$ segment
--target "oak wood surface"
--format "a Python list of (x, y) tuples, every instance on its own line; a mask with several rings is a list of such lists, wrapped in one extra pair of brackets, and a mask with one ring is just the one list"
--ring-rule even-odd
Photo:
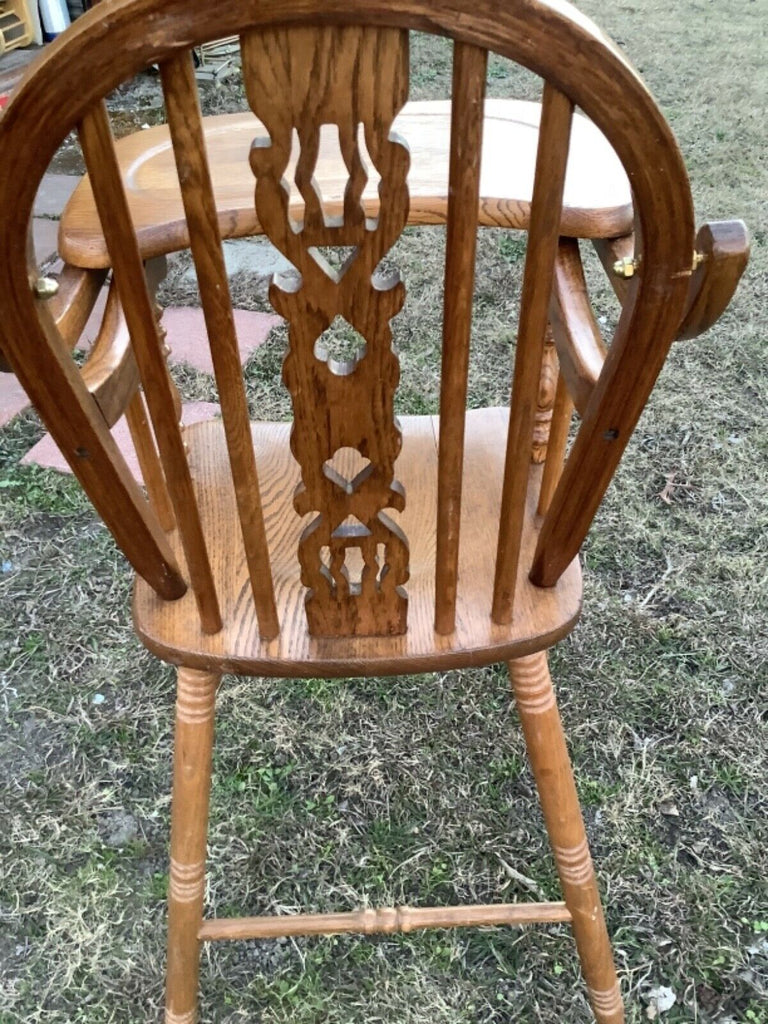
[(279, 632), (265, 532), (257, 467), (251, 441), (248, 409), (228, 281), (220, 239), (215, 204), (203, 140), (201, 115), (191, 55), (183, 54), (161, 65), (163, 90), (193, 256), (227, 439), (228, 450), (253, 596), (262, 635), (273, 638)]
[(564, 903), (559, 902), (541, 903), (497, 904), (415, 908), (404, 906), (392, 908), (367, 909), (345, 913), (282, 915), (224, 919), (211, 919), (204, 921), (198, 936), (204, 941), (308, 935), (325, 935), (351, 933), (374, 934), (407, 933), (417, 929), (436, 928), (515, 926), (537, 923), (569, 922), (572, 916)]
[[(402, 307), (406, 291), (396, 272), (384, 274), (377, 269), (407, 224), (409, 150), (390, 128), (408, 92), (408, 34), (399, 30), (332, 26), (315, 29), (289, 28), (249, 33), (242, 40), (244, 78), (249, 103), (260, 116), (269, 135), (255, 139), (249, 159), (256, 179), (255, 206), (267, 236), (300, 273), (300, 280), (273, 281), (269, 293), (273, 308), (289, 322), (289, 343), (281, 374), (294, 403), (291, 449), (301, 468), (301, 484), (293, 501), (299, 513), (315, 512), (299, 539), (298, 554), (307, 595), (305, 607), (310, 632), (317, 636), (404, 634), (407, 626), (408, 541), (390, 516), (390, 510), (402, 511), (405, 497), (394, 471), (401, 440), (392, 402), (400, 374), (390, 324)], [(316, 183), (315, 169), (322, 123), (334, 127), (348, 178), (340, 217), (326, 210)], [(300, 221), (293, 222), (283, 181), (294, 130), (300, 143), (295, 182), (305, 204)], [(341, 359), (328, 351), (325, 332), (339, 320), (354, 334), (355, 351)], [(360, 196), (374, 169), (379, 177), (380, 206), (375, 221), (366, 218)], [(336, 461), (356, 452), (365, 465), (347, 474)], [(319, 245), (331, 247), (343, 262), (337, 270), (318, 250)], [(368, 155), (362, 153), (361, 133)]]
[(750, 247), (746, 227), (741, 220), (705, 223), (697, 234), (695, 250), (700, 259), (691, 280), (688, 302), (677, 335), (678, 339), (688, 339), (696, 337), (715, 323), (727, 307), (733, 295), (748, 262)]
[(547, 829), (566, 904), (572, 915), (571, 924), (588, 993), (597, 1024), (623, 1024), (625, 1018), (623, 1005), (569, 755), (549, 671), (546, 650), (511, 662), (508, 666), (515, 699)]
[[(0, 288), (14, 299), (16, 313), (3, 324), (3, 334), (30, 329), (32, 305), (18, 270), (18, 236), (27, 226), (36, 184), (58, 143), (98, 100), (132, 72), (207, 40), (272, 24), (350, 23), (425, 29), (449, 35), (460, 42), (485, 47), (531, 68), (583, 110), (606, 136), (625, 167), (635, 199), (635, 235), (642, 240), (642, 268), (631, 283), (630, 296), (543, 527), (532, 575), (539, 584), (555, 581), (578, 550), (640, 414), (682, 316), (692, 270), (693, 220), (690, 192), (681, 155), (668, 125), (630, 64), (588, 19), (560, 0), (513, 0), (504, 6), (490, 0), (458, 5), (451, 0), (327, 0), (321, 6), (310, 0), (222, 0), (213, 7), (172, 0), (115, 0), (78, 20), (66, 37), (56, 41), (13, 95), (0, 122), (4, 159), (0, 172), (0, 199), (9, 210), (7, 235), (0, 242)], [(137, 35), (135, 24), (151, 25), (151, 31)], [(24, 134), (25, 147), (15, 145), (16, 136)], [(647, 160), (649, 145), (653, 145), (653, 160)]]
[[(541, 105), (507, 99), (486, 99), (478, 219), (481, 226), (528, 229)], [(159, 125), (116, 141), (116, 149), (142, 253), (147, 256), (189, 247), (189, 237), (167, 125)], [(561, 234), (576, 237), (611, 237), (632, 231), (633, 215), (630, 188), (625, 172), (604, 136), (582, 115), (575, 116), (561, 222)], [(403, 137), (411, 150), (409, 224), (444, 224), (447, 217), (451, 103), (447, 100), (408, 102), (395, 121), (393, 130)], [(247, 162), (250, 143), (264, 129), (251, 113), (208, 116), (203, 123), (221, 236), (232, 238), (261, 232), (253, 201), (253, 179)], [(62, 214), (58, 248), (65, 261), (81, 267), (107, 267), (108, 257), (90, 183), (86, 176), (78, 186)], [(330, 212), (340, 213), (347, 176), (332, 134), (323, 132), (315, 175)], [(374, 182), (368, 182), (362, 197), (368, 216), (374, 216), (379, 204)], [(302, 201), (294, 191), (291, 213), (297, 215)], [(299, 152), (294, 146), (288, 169), (294, 170)]]
[(202, 919), (205, 879), (208, 814), (210, 792), (215, 700), (219, 677), (213, 674), (182, 668), (178, 671), (173, 754), (173, 787), (171, 813), (171, 843), (168, 894), (168, 953), (166, 995), (166, 1024), (195, 1024), (196, 1018), (199, 964), (199, 943), (197, 935)]
[(165, 481), (165, 477), (159, 457), (142, 393), (137, 390), (125, 409), (126, 419), (134, 446), (149, 500), (156, 514), (161, 527), (167, 532), (175, 527), (175, 519), (172, 505)]
[[(271, 675), (350, 675), (451, 668), (508, 658), (530, 755), (595, 1014), (600, 1024), (620, 1024), (623, 1014), (565, 744), (542, 650), (569, 631), (579, 611), (580, 575), (574, 559), (686, 311), (697, 324), (707, 320), (727, 289), (722, 285), (695, 310), (690, 304), (694, 229), (690, 190), (675, 139), (647, 91), (620, 52), (590, 22), (560, 0), (240, 0), (202, 4), (181, 0), (115, 0), (83, 18), (42, 56), (35, 73), (19, 87), (0, 122), (0, 208), (8, 212), (0, 242), (0, 291), (6, 305), (0, 327), (3, 348), (92, 498), (142, 576), (136, 583), (134, 610), (137, 629), (147, 644), (167, 659), (203, 670), (180, 672), (174, 809), (168, 1023), (195, 1022), (214, 679), (226, 668)], [(172, 62), (192, 46), (216, 37), (288, 25), (302, 31), (316, 23), (330, 40), (341, 26), (368, 24), (386, 30), (424, 29), (450, 35), (462, 46), (486, 48), (526, 65), (546, 79), (539, 182), (530, 212), (531, 248), (526, 277), (508, 459), (525, 465), (504, 474), (503, 438), (510, 423), (502, 409), (467, 415), (462, 518), (455, 631), (445, 637), (434, 632), (437, 423), (432, 418), (406, 420), (398, 474), (410, 496), (396, 523), (410, 536), (409, 629), (403, 636), (323, 638), (309, 636), (296, 551), (302, 524), (291, 503), (300, 471), (289, 455), (287, 424), (254, 427), (282, 630), (272, 641), (259, 635), (222, 424), (207, 423), (187, 431), (190, 476), (162, 355), (162, 347), (103, 110), (95, 106), (115, 86), (147, 64)], [(37, 185), (57, 144), (79, 123), (94, 184), (103, 186), (100, 212), (168, 475), (180, 528), (169, 545), (129, 479), (98, 407), (69, 360), (50, 312), (34, 300), (23, 248)], [(531, 428), (539, 395), (539, 373), (555, 244), (562, 227), (560, 209), (571, 108), (579, 105), (606, 136), (625, 167), (634, 198), (638, 271), (628, 284), (619, 328), (584, 407), (583, 421), (560, 479), (541, 525), (535, 514), (542, 468), (530, 465)], [(306, 221), (329, 244), (305, 160), (297, 175)], [(498, 625), (491, 620), (494, 536), (500, 515), (504, 524), (496, 601)], [(173, 559), (187, 553), (203, 618), (192, 593), (170, 603), (184, 588)], [(342, 206), (345, 220), (359, 200), (360, 173), (353, 173)], [(557, 421), (562, 435), (570, 407), (562, 400)], [(285, 208), (266, 207), (267, 217), (284, 215)], [(197, 497), (201, 523), (189, 521)], [(214, 583), (221, 598), (222, 628), (214, 595)], [(367, 142), (377, 163), (375, 130)]]
[(606, 350), (589, 298), (577, 239), (561, 238), (558, 247), (549, 311), (561, 372), (567, 383), (569, 393), (579, 413), (585, 410), (604, 363)]
[(538, 504), (538, 514), (542, 516), (547, 512), (562, 471), (574, 406), (567, 385), (565, 377), (560, 373), (557, 378), (551, 421)]
[(525, 456), (531, 449), (545, 341), (548, 328), (548, 310), (553, 278), (573, 107), (570, 99), (546, 82), (543, 95), (541, 128), (538, 148), (528, 244), (523, 279), (504, 475), (504, 487), (499, 527), (494, 583), (493, 618), (496, 623), (509, 622), (513, 614), (525, 514), (527, 469)]
[(440, 402), (440, 424), (438, 470), (435, 629), (440, 634), (452, 633), (455, 624), (461, 509), (464, 431), (473, 300), (483, 126), (483, 105), (488, 51), (456, 43), (454, 50), (448, 212), (444, 282), (443, 333)]
[(85, 161), (96, 187), (96, 201), (103, 221), (117, 290), (121, 300), (150, 413), (184, 550), (191, 583), (202, 622), (208, 631), (216, 633), (221, 624), (217, 598), (193, 492), (192, 483), (164, 356), (153, 304), (146, 281), (144, 267), (132, 225), (116, 161), (106, 106), (102, 103), (91, 110), (80, 124), (79, 133)]
[[(496, 529), (499, 516), (508, 412), (502, 408), (467, 413), (464, 465), (465, 496), (462, 513), (456, 629), (450, 636), (439, 636), (433, 630), (437, 448), (437, 417), (403, 417), (403, 445), (397, 474), (412, 497), (396, 520), (410, 540), (409, 618), (407, 635), (395, 637), (321, 639), (308, 635), (296, 550), (303, 523), (291, 504), (300, 471), (288, 451), (289, 424), (254, 424), (253, 433), (259, 465), (281, 634), (274, 642), (260, 639), (253, 609), (221, 423), (211, 422), (188, 428), (185, 435), (222, 611), (223, 631), (211, 636), (201, 631), (191, 595), (172, 603), (157, 600), (143, 581), (137, 578), (134, 599), (134, 623), (145, 644), (166, 660), (216, 671), (234, 671), (273, 676), (374, 675), (483, 664), (550, 646), (571, 629), (579, 614), (581, 593), (579, 562), (573, 562), (555, 587), (543, 591), (531, 586), (522, 568), (518, 576), (514, 618), (509, 625), (495, 625), (490, 618)], [(536, 542), (535, 510), (542, 467), (530, 464), (530, 449), (525, 459), (530, 473), (521, 565), (527, 566)]]
[(113, 426), (122, 415), (139, 384), (139, 375), (132, 349), (128, 328), (119, 300), (116, 288), (111, 285), (100, 328), (82, 371), (83, 382), (94, 397), (108, 425)]

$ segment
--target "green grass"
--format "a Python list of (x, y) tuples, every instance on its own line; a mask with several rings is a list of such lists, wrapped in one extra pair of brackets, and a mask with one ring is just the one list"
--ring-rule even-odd
[[(601, 21), (644, 74), (679, 138), (691, 175), (699, 220), (742, 215), (754, 235), (751, 265), (730, 311), (705, 338), (675, 346), (584, 549), (585, 607), (582, 622), (551, 658), (631, 1022), (645, 1021), (649, 989), (664, 984), (677, 994), (667, 1024), (768, 1024), (768, 801), (766, 791), (768, 736), (768, 376), (765, 339), (768, 290), (765, 16), (764, 0), (637, 0), (608, 7), (586, 0), (582, 7)], [(167, 866), (173, 673), (141, 649), (129, 626), (130, 573), (75, 483), (18, 463), (43, 431), (30, 413), (0, 432), (0, 1024), (136, 1024), (161, 1020)], [(374, 904), (554, 898), (557, 888), (521, 737), (500, 667), (392, 679), (271, 681), (228, 677), (219, 696), (210, 839), (209, 910), (219, 914), (345, 909)], [(569, 934), (553, 928), (222, 944), (202, 956), (203, 1022), (278, 1024), (584, 1022), (590, 1020)], [(402, 364), (399, 412), (434, 412), (438, 402), (443, 233), (409, 228), (390, 256), (409, 288), (406, 309), (392, 324)], [(472, 406), (507, 401), (523, 236), (485, 231), (480, 234), (470, 387)], [(286, 330), (278, 328), (245, 368), (253, 413), (286, 418), (290, 405), (279, 380)], [(419, 36), (413, 44), (412, 95), (417, 99), (450, 95), (450, 46)], [(160, 119), (157, 83), (146, 81), (110, 102), (122, 109), (120, 131)], [(534, 77), (493, 57), (488, 86), (493, 95), (537, 96)], [(588, 267), (596, 310), (610, 330), (617, 307), (592, 257)], [(234, 300), (243, 308), (268, 309), (265, 281), (233, 280)], [(174, 257), (162, 301), (196, 301), (182, 277), (189, 257)], [(186, 368), (174, 371), (187, 398), (216, 400), (211, 379)], [(242, 92), (231, 82), (203, 96), (208, 111), (242, 108)], [(70, 145), (60, 169), (77, 166)], [(658, 496), (670, 479), (669, 504)]]

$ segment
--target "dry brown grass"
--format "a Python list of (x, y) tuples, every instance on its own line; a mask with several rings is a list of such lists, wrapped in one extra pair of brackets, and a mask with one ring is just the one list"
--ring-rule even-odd
[[(752, 263), (732, 309), (706, 338), (676, 346), (585, 548), (586, 600), (583, 622), (552, 658), (632, 1022), (645, 1021), (648, 992), (654, 984), (671, 986), (678, 1000), (663, 1020), (709, 1024), (768, 1021), (768, 923), (766, 797), (768, 614), (768, 397), (765, 344), (768, 254), (764, 0), (638, 1), (609, 8), (590, 0), (581, 5), (627, 47), (672, 122), (688, 160), (700, 218), (741, 215), (755, 236)], [(17, 464), (41, 429), (29, 414), (0, 434), (0, 715), (0, 807), (0, 1023), (116, 1024), (158, 1021), (162, 996), (172, 674), (143, 651), (132, 636), (128, 613), (129, 573), (73, 483)], [(439, 676), (349, 681), (228, 680), (220, 697), (211, 836), (210, 908), (218, 914), (353, 907), (364, 902), (553, 897), (556, 889), (519, 730), (509, 709), (503, 672), (494, 668)], [(205, 953), (203, 1021), (495, 1024), (508, 1021), (580, 1024), (589, 1019), (569, 935), (553, 929), (233, 944)], [(402, 411), (436, 409), (442, 239), (434, 232), (409, 230), (393, 255), (408, 283), (409, 301), (395, 328), (403, 366)], [(515, 237), (485, 232), (480, 241), (471, 390), (472, 405), (506, 400), (521, 248)], [(288, 414), (278, 375), (284, 334), (280, 330), (247, 366), (249, 394), (261, 415)], [(414, 96), (447, 95), (451, 58), (445, 42), (419, 39), (414, 48)], [(494, 60), (490, 85), (495, 94), (531, 94), (531, 79)], [(239, 305), (266, 309), (264, 282), (233, 281)], [(188, 397), (215, 397), (210, 380), (185, 369), (179, 376)], [(166, 300), (191, 300), (178, 257), (166, 289)], [(593, 276), (599, 313), (610, 322), (615, 308), (597, 271)], [(143, 84), (139, 122), (156, 117), (157, 89)], [(236, 89), (206, 96), (208, 108), (239, 104)], [(658, 497), (667, 480), (672, 482), (669, 505)], [(529, 878), (525, 884), (509, 876), (508, 864)]]

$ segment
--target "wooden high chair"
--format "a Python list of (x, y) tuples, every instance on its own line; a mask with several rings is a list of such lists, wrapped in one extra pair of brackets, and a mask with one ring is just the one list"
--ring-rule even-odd
[[(726, 304), (746, 259), (746, 236), (740, 224), (707, 226), (696, 239), (687, 175), (671, 131), (632, 68), (592, 24), (561, 0), (322, 0), (222, 0), (214, 6), (181, 0), (114, 0), (79, 20), (20, 86), (0, 125), (2, 347), (55, 439), (137, 573), (133, 608), (136, 630), (149, 648), (178, 667), (170, 875), (167, 1024), (196, 1021), (200, 942), (246, 938), (562, 921), (572, 926), (595, 1018), (603, 1024), (624, 1020), (621, 998), (545, 651), (574, 627), (581, 606), (579, 549), (675, 336), (697, 331)], [(215, 693), (224, 672), (280, 676), (359, 676), (456, 668), (507, 661), (563, 891), (562, 903), (403, 908), (317, 915), (208, 919), (202, 917)], [(76, 126), (159, 452), (147, 502), (113, 443), (104, 413), (70, 358), (24, 249), (36, 187), (58, 143)], [(221, 244), (221, 225), (208, 164), (189, 48), (219, 35), (240, 35), (248, 101), (262, 125), (250, 148), (255, 214), (263, 231), (301, 275), (272, 285), (269, 297), (291, 328), (282, 377), (293, 399), (294, 424), (249, 422)], [(222, 419), (181, 430), (163, 344), (103, 99), (117, 84), (151, 62), (160, 66), (188, 238), (195, 262), (221, 403)], [(541, 75), (544, 85), (510, 408), (465, 412), (487, 50), (521, 62)], [(407, 284), (378, 270), (409, 217), (408, 149), (390, 129), (408, 96), (408, 28), (437, 32), (454, 38), (440, 417), (393, 417), (398, 372), (389, 325), (407, 299)], [(587, 301), (577, 247), (561, 237), (564, 181), (575, 104), (600, 128), (621, 160), (633, 189), (636, 245), (633, 255), (603, 247), (606, 263), (617, 259), (624, 309), (607, 354)], [(547, 323), (551, 315), (561, 367), (546, 463), (532, 464), (531, 453)], [(326, 208), (313, 176), (323, 125), (336, 130), (348, 177), (336, 209)], [(339, 363), (328, 354), (322, 335), (339, 315), (362, 336), (357, 356)], [(302, 201), (299, 221), (284, 180), (295, 132), (300, 144), (294, 179)], [(380, 179), (375, 211), (363, 207), (368, 161)], [(573, 403), (583, 414), (572, 447), (564, 460)], [(334, 270), (321, 247), (344, 247), (342, 269)]]

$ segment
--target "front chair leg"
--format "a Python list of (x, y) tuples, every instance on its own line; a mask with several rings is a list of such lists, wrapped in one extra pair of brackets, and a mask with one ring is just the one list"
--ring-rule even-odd
[(518, 710), (547, 829), (562, 886), (565, 902), (572, 915), (572, 928), (592, 1008), (598, 1024), (623, 1024), (625, 1017), (614, 963), (562, 725), (548, 668), (546, 651), (509, 662), (509, 669)]
[(178, 671), (174, 751), (169, 898), (167, 979), (165, 1024), (197, 1024), (199, 960), (200, 945), (198, 934), (202, 921), (214, 716), (215, 694), (220, 677), (215, 674), (180, 667)]

